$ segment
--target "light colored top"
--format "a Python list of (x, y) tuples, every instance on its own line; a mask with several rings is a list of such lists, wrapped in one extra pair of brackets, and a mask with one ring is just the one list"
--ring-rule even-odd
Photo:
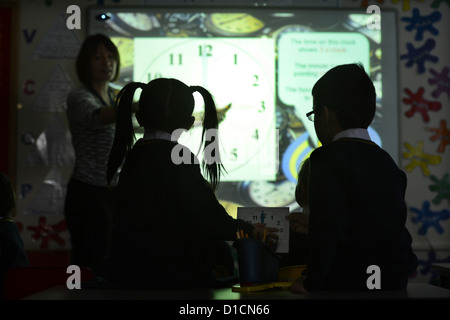
[(170, 133), (163, 131), (156, 130), (150, 131), (146, 130), (144, 133), (143, 139), (146, 140), (154, 140), (156, 139), (160, 140), (175, 141), (177, 140), (173, 140), (172, 136)]
[(342, 131), (338, 133), (333, 137), (332, 141), (335, 141), (342, 138), (357, 138), (371, 141), (371, 139), (367, 129), (359, 128), (351, 128)]
[[(106, 165), (114, 138), (115, 128), (115, 123), (104, 125), (100, 119), (100, 110), (103, 106), (102, 101), (85, 86), (82, 86), (70, 92), (67, 98), (67, 114), (72, 138), (72, 142), (75, 152), (75, 164), (72, 175), (73, 178), (92, 185), (99, 186), (106, 186)], [(116, 175), (111, 182), (112, 187), (117, 185), (118, 176)], [(115, 90), (111, 89), (112, 95)]]

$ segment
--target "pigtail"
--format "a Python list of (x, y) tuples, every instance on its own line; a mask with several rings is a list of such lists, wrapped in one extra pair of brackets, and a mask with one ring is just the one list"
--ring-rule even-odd
[[(198, 86), (191, 86), (192, 92), (198, 91), (203, 97), (205, 107), (203, 120), (203, 124), (201, 146), (204, 142), (203, 150), (205, 151), (202, 166), (205, 171), (207, 177), (214, 189), (216, 189), (219, 183), (222, 170), (225, 170), (220, 158), (219, 148), (214, 148), (212, 144), (218, 145), (218, 121), (216, 108), (214, 100), (209, 91), (202, 87)], [(213, 136), (210, 132), (214, 132)]]
[(122, 163), (128, 151), (131, 150), (135, 140), (135, 135), (132, 120), (132, 112), (133, 114), (132, 106), (135, 90), (145, 85), (141, 83), (130, 83), (122, 88), (117, 97), (115, 105), (115, 125), (116, 123), (114, 139), (107, 163), (107, 183), (109, 185), (113, 177)]

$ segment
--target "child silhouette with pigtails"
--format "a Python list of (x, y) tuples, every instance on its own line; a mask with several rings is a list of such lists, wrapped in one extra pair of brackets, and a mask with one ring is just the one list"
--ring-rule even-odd
[[(233, 260), (225, 240), (234, 240), (239, 228), (251, 233), (254, 227), (241, 220), (232, 219), (214, 195), (223, 168), (218, 161), (200, 161), (209, 182), (202, 176), (198, 159), (184, 146), (182, 151), (189, 153), (192, 161), (175, 164), (172, 158), (173, 150), (180, 147), (172, 133), (178, 129), (189, 130), (194, 122), (194, 92), (199, 92), (204, 100), (204, 111), (202, 143), (204, 151), (212, 141), (205, 139), (206, 131), (218, 129), (216, 106), (210, 93), (202, 86), (189, 86), (176, 79), (159, 78), (147, 83), (130, 83), (121, 90), (116, 101), (116, 133), (107, 166), (108, 183), (121, 167), (118, 188), (118, 215), (114, 226), (111, 253), (108, 259), (109, 269), (109, 282), (120, 287), (137, 288), (176, 288), (209, 287), (214, 283), (214, 266), (221, 265), (233, 272)], [(141, 89), (135, 117), (144, 129), (144, 137), (134, 143), (134, 131), (132, 121), (133, 99)], [(216, 153), (213, 159), (221, 159)]]

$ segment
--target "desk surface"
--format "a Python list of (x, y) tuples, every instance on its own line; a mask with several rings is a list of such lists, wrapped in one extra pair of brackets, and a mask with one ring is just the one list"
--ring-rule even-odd
[(25, 298), (25, 300), (375, 300), (379, 299), (384, 300), (429, 299), (450, 299), (450, 290), (428, 284), (420, 283), (410, 283), (406, 290), (396, 291), (378, 291), (376, 290), (368, 292), (327, 292), (308, 294), (292, 294), (289, 290), (273, 289), (259, 292), (243, 293), (234, 292), (229, 288), (224, 288), (205, 290), (132, 290), (83, 288), (70, 290), (63, 286), (57, 286)]

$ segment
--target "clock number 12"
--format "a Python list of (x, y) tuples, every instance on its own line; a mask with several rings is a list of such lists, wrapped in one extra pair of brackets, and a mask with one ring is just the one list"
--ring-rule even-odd
[(212, 56), (212, 52), (213, 48), (212, 45), (206, 44), (208, 45), (199, 45), (199, 56), (204, 57), (202, 56), (210, 57)]

